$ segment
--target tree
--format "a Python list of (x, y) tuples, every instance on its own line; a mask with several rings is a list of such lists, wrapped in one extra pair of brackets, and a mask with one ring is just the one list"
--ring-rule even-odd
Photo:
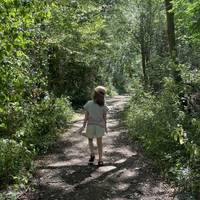
[(175, 60), (177, 56), (176, 44), (175, 33), (175, 26), (174, 17), (174, 13), (172, 9), (173, 7), (172, 0), (165, 0), (165, 4), (167, 20), (167, 33), (168, 37), (169, 51), (172, 59)]

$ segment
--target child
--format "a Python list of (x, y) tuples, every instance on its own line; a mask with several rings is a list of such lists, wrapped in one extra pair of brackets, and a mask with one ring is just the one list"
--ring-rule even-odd
[(83, 130), (86, 126), (87, 124), (86, 132), (85, 136), (88, 137), (90, 153), (91, 153), (89, 161), (89, 164), (92, 165), (94, 161), (95, 157), (94, 153), (93, 138), (97, 138), (97, 144), (99, 157), (98, 166), (103, 166), (102, 153), (102, 148), (103, 150), (102, 143), (102, 136), (104, 136), (105, 132), (107, 133), (106, 115), (108, 110), (108, 108), (105, 104), (105, 98), (106, 90), (103, 86), (99, 86), (95, 88), (93, 95), (93, 100), (88, 101), (84, 106), (85, 111), (85, 116), (82, 129)]

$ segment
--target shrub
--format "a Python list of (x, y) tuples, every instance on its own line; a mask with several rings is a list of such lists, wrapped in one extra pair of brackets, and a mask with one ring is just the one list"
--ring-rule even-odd
[(13, 181), (17, 179), (21, 176), (23, 171), (28, 170), (30, 169), (32, 164), (32, 160), (34, 153), (30, 151), (27, 147), (25, 147), (23, 143), (17, 143), (16, 141), (7, 139), (0, 139), (0, 182), (3, 183), (13, 183)]
[(17, 134), (17, 138), (20, 142), (21, 139), (26, 145), (27, 146), (33, 145), (35, 149), (38, 153), (43, 153), (47, 151), (50, 146), (54, 143), (58, 135), (58, 129), (63, 128), (67, 126), (69, 121), (71, 120), (73, 112), (69, 102), (67, 98), (46, 98), (40, 102), (29, 106), (25, 108), (24, 114), (26, 117), (24, 125), (18, 132)]
[(67, 98), (50, 98), (47, 96), (43, 99), (30, 103), (25, 103), (19, 106), (15, 106), (14, 108), (19, 111), (16, 115), (12, 115), (17, 119), (12, 122), (14, 124), (11, 126), (16, 128), (12, 129), (12, 134), (6, 136), (7, 139), (0, 138), (0, 182), (5, 185), (12, 183), (19, 184), (28, 182), (28, 176), (32, 169), (32, 161), (35, 155), (40, 153), (44, 153), (50, 148), (57, 138), (58, 136), (59, 129), (67, 127), (69, 121), (71, 120), (73, 112), (69, 102)]
[(198, 136), (199, 134), (199, 125), (200, 119), (195, 114), (195, 117), (188, 113), (182, 108), (180, 95), (185, 89), (180, 85), (175, 84), (172, 79), (165, 79), (163, 91), (158, 96), (151, 93), (144, 92), (141, 88), (138, 90), (136, 89), (134, 95), (130, 101), (126, 117), (126, 122), (131, 134), (142, 142), (142, 144), (148, 155), (152, 157), (157, 167), (169, 178), (176, 181), (180, 185), (194, 192), (199, 191), (199, 184), (197, 180), (200, 174), (197, 168), (199, 167), (200, 159), (200, 141)]

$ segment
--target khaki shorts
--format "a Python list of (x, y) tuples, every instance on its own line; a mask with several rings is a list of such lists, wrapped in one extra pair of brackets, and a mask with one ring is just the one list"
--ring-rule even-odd
[(89, 138), (98, 138), (104, 136), (105, 132), (105, 128), (101, 127), (97, 125), (88, 125), (87, 127), (85, 136)]

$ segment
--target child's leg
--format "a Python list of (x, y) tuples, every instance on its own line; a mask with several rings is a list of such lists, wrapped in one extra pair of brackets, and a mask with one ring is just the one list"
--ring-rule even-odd
[(99, 157), (99, 161), (102, 161), (103, 145), (102, 144), (102, 137), (98, 137), (100, 138), (97, 138), (97, 144)]
[(89, 138), (88, 139), (90, 152), (93, 157), (94, 154), (94, 150), (93, 139)]

